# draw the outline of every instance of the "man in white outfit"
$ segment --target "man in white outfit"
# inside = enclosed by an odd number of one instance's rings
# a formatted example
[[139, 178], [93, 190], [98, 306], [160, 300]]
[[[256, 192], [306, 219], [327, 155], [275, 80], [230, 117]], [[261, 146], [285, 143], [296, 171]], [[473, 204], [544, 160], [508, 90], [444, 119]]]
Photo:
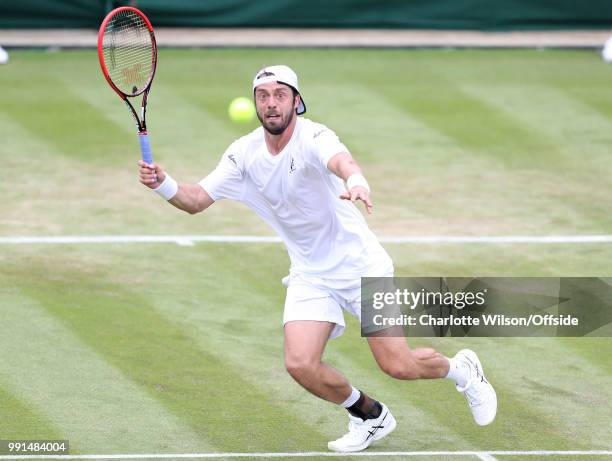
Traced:
[[9, 55], [7, 51], [1, 46], [0, 47], [0, 64], [5, 64], [7, 63], [9, 59]]
[[[286, 245], [291, 261], [290, 275], [284, 279], [287, 289], [284, 311], [284, 345], [286, 369], [297, 382], [312, 394], [346, 408], [350, 414], [349, 433], [327, 444], [330, 450], [345, 452], [359, 451], [394, 431], [396, 420], [385, 405], [353, 387], [340, 372], [320, 360], [328, 340], [341, 335], [345, 327], [343, 309], [360, 319], [360, 277], [393, 277], [393, 262], [369, 228], [354, 202], [361, 200], [369, 214], [372, 210], [369, 186], [359, 166], [334, 132], [325, 126], [300, 117], [306, 110], [295, 72], [285, 65], [263, 67], [253, 78], [253, 91], [260, 127], [231, 144], [215, 169], [197, 184], [178, 183], [158, 165], [140, 161], [140, 181], [178, 208], [192, 214], [204, 211], [216, 201], [226, 199], [241, 201], [253, 210], [275, 230]], [[463, 350], [450, 359], [430, 348], [409, 349], [405, 337], [373, 336], [366, 338], [374, 358], [385, 373], [400, 380], [450, 378], [467, 398], [476, 423], [482, 426], [491, 423], [495, 417], [497, 405], [495, 392], [484, 376], [480, 362], [473, 351]]]

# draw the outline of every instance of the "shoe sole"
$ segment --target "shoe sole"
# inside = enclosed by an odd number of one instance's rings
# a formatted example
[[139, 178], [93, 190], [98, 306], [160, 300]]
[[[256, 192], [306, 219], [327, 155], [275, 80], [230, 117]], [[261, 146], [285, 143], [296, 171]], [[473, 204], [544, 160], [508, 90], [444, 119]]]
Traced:
[[[457, 356], [461, 355], [465, 357], [479, 368], [482, 375], [490, 387], [495, 401], [495, 406], [497, 410], [497, 396], [495, 390], [486, 377], [484, 373], [484, 369], [476, 353], [469, 349], [464, 349], [459, 351], [456, 355]], [[480, 422], [475, 420], [476, 424], [480, 426], [485, 426], [491, 424], [494, 420], [496, 416], [496, 410], [491, 418]]]
[[397, 424], [395, 419], [391, 413], [387, 409], [387, 413], [388, 417], [390, 417], [388, 425], [381, 431], [376, 432], [375, 435], [360, 445], [353, 447], [335, 447], [332, 442], [328, 442], [328, 449], [337, 452], [347, 453], [352, 452], [358, 452], [364, 450], [376, 441], [380, 440], [388, 435], [395, 430]]

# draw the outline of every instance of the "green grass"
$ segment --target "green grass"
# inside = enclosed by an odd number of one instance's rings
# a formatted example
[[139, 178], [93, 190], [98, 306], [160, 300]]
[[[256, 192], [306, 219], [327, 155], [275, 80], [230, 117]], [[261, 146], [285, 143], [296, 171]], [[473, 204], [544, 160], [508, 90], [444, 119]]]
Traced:
[[[213, 167], [228, 144], [257, 125], [233, 125], [225, 111], [232, 98], [250, 93], [250, 77], [261, 65], [284, 62], [296, 68], [311, 118], [333, 128], [361, 163], [374, 190], [375, 212], [367, 221], [378, 235], [502, 235], [611, 234], [612, 67], [605, 66], [594, 51], [163, 50], [149, 105], [149, 126], [155, 158], [179, 180], [198, 181]], [[285, 372], [282, 359], [282, 309], [285, 292], [279, 280], [287, 273], [288, 259], [281, 245], [199, 244], [192, 247], [146, 244], [0, 246], [0, 409], [0, 438], [68, 438], [75, 453], [258, 451], [323, 451], [327, 441], [343, 433], [346, 421], [342, 410], [306, 394]], [[173, 210], [137, 182], [138, 145], [129, 114], [101, 77], [95, 51], [63, 52], [18, 51], [0, 71], [0, 153], [4, 172], [0, 187], [0, 236], [138, 234], [272, 234], [265, 224], [239, 204], [222, 202], [196, 218]], [[500, 397], [499, 417], [487, 428], [475, 427], [464, 402], [448, 382], [398, 382], [379, 372], [352, 319], [345, 335], [331, 343], [325, 356], [357, 385], [390, 405], [399, 423], [397, 432], [372, 450], [611, 450], [609, 417], [612, 412], [612, 341], [607, 338], [410, 339], [411, 346], [432, 345], [447, 355], [467, 346], [477, 350]], [[611, 276], [612, 244], [534, 245], [387, 245], [399, 275], [428, 276]]]

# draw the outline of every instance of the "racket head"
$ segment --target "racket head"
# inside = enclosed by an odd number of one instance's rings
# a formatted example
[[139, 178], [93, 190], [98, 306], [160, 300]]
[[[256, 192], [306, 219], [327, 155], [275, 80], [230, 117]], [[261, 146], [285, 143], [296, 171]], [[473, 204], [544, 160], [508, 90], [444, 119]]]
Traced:
[[123, 98], [137, 96], [149, 90], [155, 73], [157, 61], [157, 47], [152, 25], [146, 16], [139, 10], [133, 7], [120, 7], [111, 11], [105, 18], [100, 27], [98, 38], [98, 52], [100, 64], [105, 77], [110, 86]]

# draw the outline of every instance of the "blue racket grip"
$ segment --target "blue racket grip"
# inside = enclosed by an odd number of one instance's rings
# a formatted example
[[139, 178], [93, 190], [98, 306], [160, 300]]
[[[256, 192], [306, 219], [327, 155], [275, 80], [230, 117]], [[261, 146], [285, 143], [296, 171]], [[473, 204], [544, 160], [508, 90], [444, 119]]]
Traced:
[[150, 144], [148, 133], [144, 132], [139, 134], [139, 138], [141, 151], [142, 160], [150, 165], [153, 161], [153, 159]]

